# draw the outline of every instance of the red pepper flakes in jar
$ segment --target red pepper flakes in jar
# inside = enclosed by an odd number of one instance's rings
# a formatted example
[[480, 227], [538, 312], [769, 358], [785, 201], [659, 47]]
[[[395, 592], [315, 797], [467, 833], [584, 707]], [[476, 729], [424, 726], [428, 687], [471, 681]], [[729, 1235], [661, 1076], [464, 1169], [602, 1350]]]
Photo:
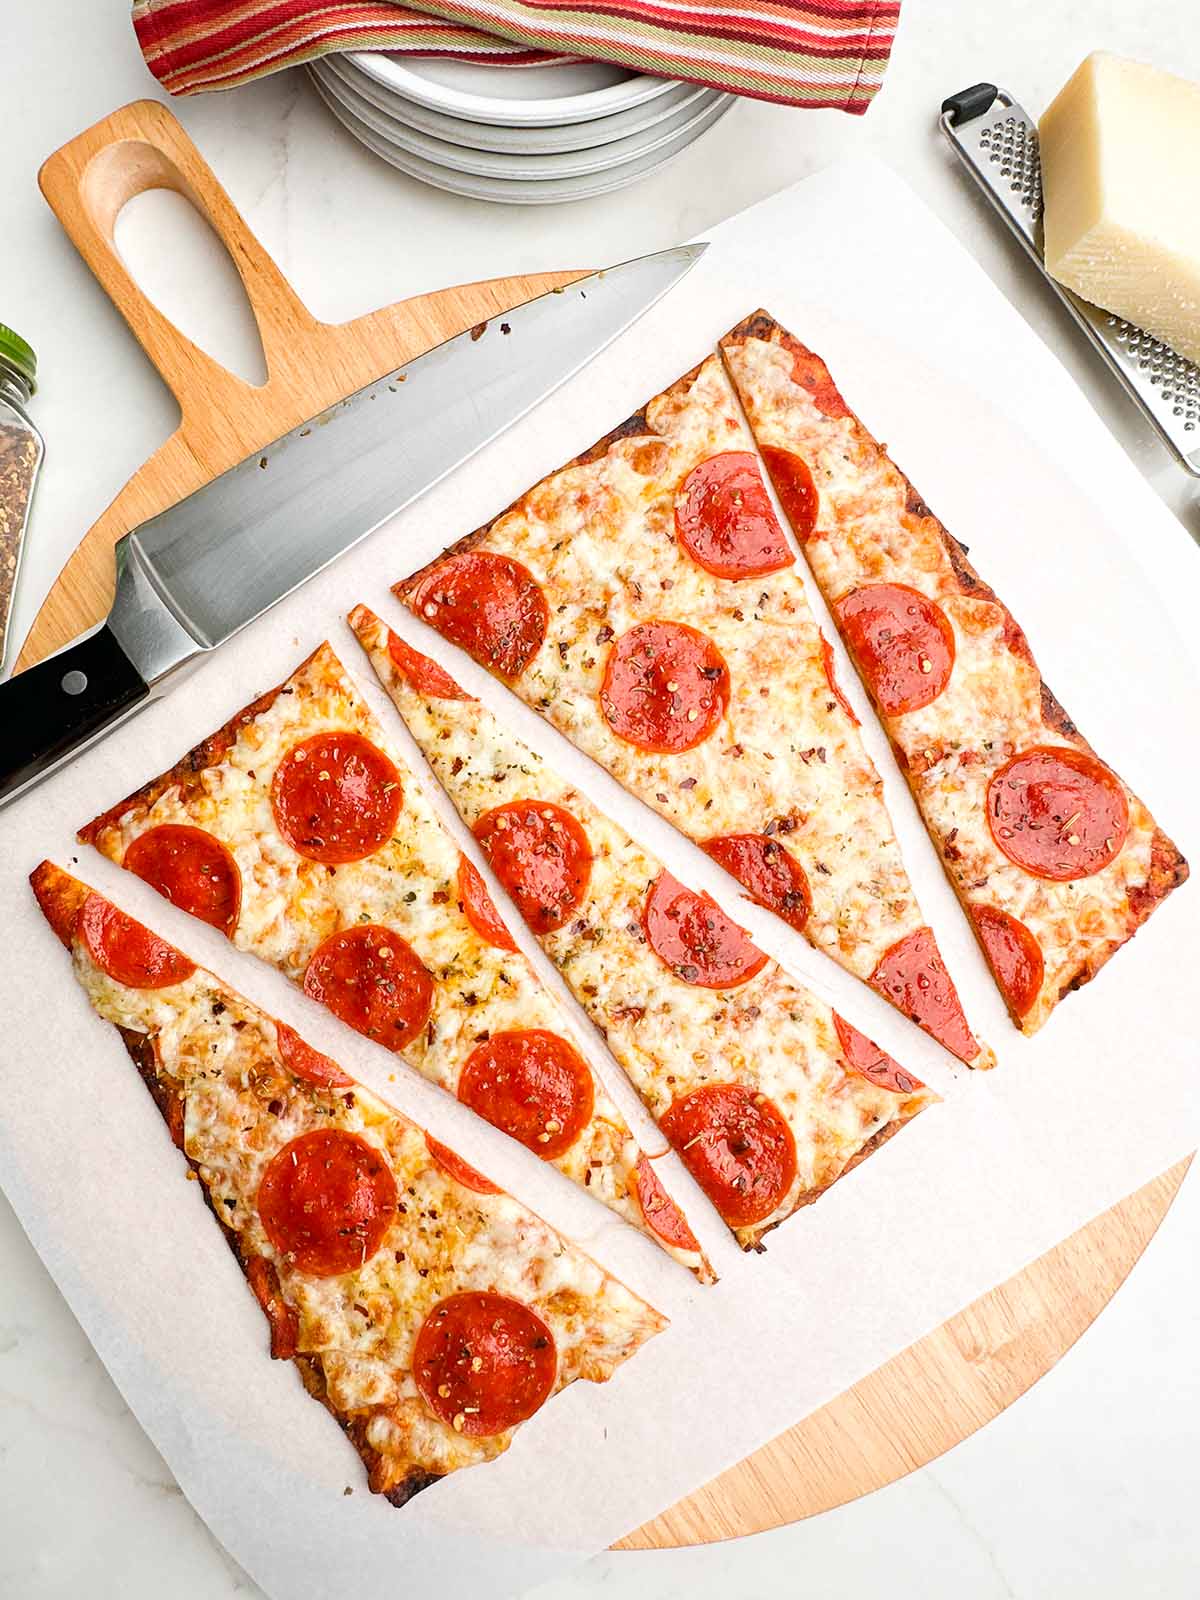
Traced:
[[32, 348], [13, 330], [0, 322], [0, 667], [7, 655], [7, 636], [21, 553], [36, 479], [44, 453], [44, 444], [26, 409], [36, 387], [36, 356]]

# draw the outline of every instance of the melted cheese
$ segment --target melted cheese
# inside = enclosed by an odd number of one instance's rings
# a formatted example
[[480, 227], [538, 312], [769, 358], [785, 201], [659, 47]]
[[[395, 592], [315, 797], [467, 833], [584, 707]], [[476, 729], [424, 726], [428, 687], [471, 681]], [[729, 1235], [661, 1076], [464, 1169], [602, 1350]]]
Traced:
[[[230, 850], [242, 875], [242, 902], [233, 941], [300, 983], [314, 951], [331, 933], [363, 923], [384, 924], [401, 934], [436, 980], [431, 1014], [425, 1030], [400, 1052], [406, 1061], [453, 1094], [463, 1066], [476, 1044], [501, 1031], [542, 1028], [570, 1038], [560, 1011], [522, 955], [499, 949], [482, 939], [459, 909], [456, 885], [460, 852], [326, 644], [298, 670], [266, 709], [241, 727], [234, 743], [218, 762], [201, 770], [195, 789], [171, 783], [151, 805], [132, 804], [98, 834], [97, 847], [119, 864], [135, 837], [161, 824], [192, 824], [212, 834]], [[396, 835], [370, 857], [333, 868], [303, 858], [282, 838], [273, 819], [271, 787], [275, 769], [295, 744], [325, 730], [355, 730], [386, 752], [402, 777], [403, 803]], [[646, 1226], [635, 1193], [639, 1149], [618, 1109], [595, 1080], [593, 1116], [580, 1138], [552, 1164], [637, 1227]], [[695, 1253], [671, 1252], [694, 1270], [702, 1264]]]
[[[318, 1364], [329, 1401], [344, 1420], [361, 1422], [364, 1439], [383, 1459], [372, 1464], [372, 1488], [385, 1493], [413, 1470], [442, 1474], [493, 1457], [507, 1448], [515, 1429], [479, 1439], [458, 1432], [428, 1411], [411, 1373], [414, 1341], [426, 1314], [445, 1296], [488, 1289], [531, 1305], [554, 1334], [558, 1360], [555, 1391], [582, 1376], [600, 1381], [665, 1324], [664, 1319], [507, 1194], [478, 1194], [463, 1187], [431, 1160], [423, 1132], [360, 1086], [329, 1091], [294, 1079], [279, 1057], [274, 1022], [199, 968], [185, 982], [160, 990], [129, 990], [100, 971], [78, 938], [72, 952], [77, 976], [95, 1010], [108, 1021], [151, 1038], [158, 1081], [184, 1101], [184, 1146], [224, 1228], [233, 1235], [243, 1258], [264, 1257], [274, 1265], [283, 1298], [298, 1316], [298, 1351]], [[255, 1201], [265, 1168], [278, 1152], [300, 1134], [330, 1127], [357, 1134], [382, 1152], [395, 1179], [401, 1204], [377, 1252], [356, 1270], [327, 1279], [305, 1274], [275, 1248], [263, 1227]]]
[[830, 1183], [874, 1135], [896, 1120], [906, 1120], [938, 1097], [923, 1088], [901, 1096], [845, 1070], [831, 1011], [771, 960], [748, 982], [721, 993], [686, 983], [657, 958], [641, 932], [642, 905], [662, 866], [475, 701], [424, 699], [397, 669], [389, 654], [386, 626], [361, 606], [351, 619], [378, 675], [468, 826], [493, 807], [524, 798], [561, 804], [585, 829], [594, 858], [586, 898], [567, 924], [539, 940], [607, 1041], [653, 1115], [661, 1117], [676, 1098], [708, 1084], [735, 1081], [768, 1096], [785, 1116], [796, 1142], [797, 1176], [789, 1192], [765, 1222], [735, 1230], [746, 1248]]
[[858, 587], [881, 582], [903, 583], [938, 601], [954, 632], [955, 662], [947, 687], [926, 708], [882, 718], [906, 766], [911, 788], [957, 892], [967, 906], [995, 907], [1019, 919], [1039, 941], [1045, 965], [1042, 990], [1019, 1025], [1028, 1033], [1038, 1028], [1062, 996], [1131, 933], [1130, 890], [1147, 882], [1156, 825], [1144, 806], [1126, 789], [1130, 823], [1125, 845], [1111, 865], [1088, 877], [1059, 883], [1035, 877], [1000, 852], [987, 825], [985, 799], [989, 780], [1014, 754], [1035, 745], [1080, 748], [1043, 720], [1041, 674], [1020, 652], [1009, 648], [1010, 619], [1004, 607], [992, 600], [964, 595], [936, 519], [909, 507], [909, 483], [854, 417], [828, 418], [792, 375], [792, 356], [777, 344], [753, 337], [727, 346], [726, 356], [760, 446], [787, 449], [807, 462], [820, 495], [819, 515], [805, 553], [830, 606]]
[[[788, 827], [787, 845], [808, 873], [813, 906], [805, 932], [811, 941], [860, 978], [868, 978], [887, 949], [925, 923], [909, 884], [875, 769], [825, 676], [819, 631], [795, 568], [738, 581], [716, 579], [692, 560], [674, 539], [674, 500], [689, 471], [708, 456], [754, 448], [717, 357], [712, 357], [683, 391], [658, 397], [647, 409], [648, 434], [617, 440], [598, 460], [553, 474], [492, 525], [474, 548], [512, 555], [527, 567], [543, 589], [551, 614], [545, 642], [514, 686], [518, 694], [649, 805], [694, 839], [761, 831], [774, 820]], [[728, 664], [733, 690], [726, 715], [711, 737], [692, 750], [671, 756], [646, 753], [613, 734], [598, 705], [609, 637], [648, 619], [682, 620], [711, 638]]]

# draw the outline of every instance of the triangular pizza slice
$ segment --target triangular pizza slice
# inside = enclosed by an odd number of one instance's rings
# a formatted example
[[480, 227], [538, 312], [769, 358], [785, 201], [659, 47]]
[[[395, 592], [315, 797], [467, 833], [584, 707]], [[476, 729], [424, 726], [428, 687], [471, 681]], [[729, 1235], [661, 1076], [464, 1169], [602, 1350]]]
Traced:
[[[971, 1065], [990, 1065], [990, 1057], [972, 1034], [932, 933], [913, 895], [876, 772], [834, 678], [832, 662], [758, 468], [752, 440], [718, 356], [714, 355], [573, 462], [552, 474], [491, 522], [395, 588], [414, 613], [469, 652], [644, 801], [707, 849], [755, 896]], [[773, 897], [778, 877], [762, 868], [767, 849], [789, 862], [786, 899]]]
[[[349, 618], [385, 687], [497, 875], [669, 1138], [745, 1249], [810, 1201], [937, 1098], [752, 944], [712, 899], [691, 891], [447, 676], [361, 605]], [[768, 847], [763, 869], [787, 876], [786, 856]]]
[[922, 815], [1018, 1028], [1032, 1034], [1066, 994], [1085, 984], [1188, 874], [1179, 851], [1120, 777], [1096, 756], [1042, 679], [1025, 635], [1006, 607], [975, 572], [957, 543], [846, 404], [824, 362], [761, 311], [735, 328], [722, 343], [724, 356], [783, 504], [857, 668], [880, 713]]
[[47, 861], [30, 878], [42, 910], [65, 947], [92, 1008], [119, 1032], [270, 1322], [272, 1357], [295, 1360], [305, 1386], [339, 1421], [367, 1468], [371, 1488], [398, 1505], [449, 1472], [494, 1458], [508, 1447], [516, 1428], [577, 1377], [603, 1382], [666, 1320], [528, 1210], [273, 1019], [105, 899]]
[[396, 753], [329, 645], [324, 643], [278, 688], [261, 697], [173, 767], [87, 825], [78, 836], [145, 880], [179, 907], [220, 928], [237, 946], [269, 962], [351, 1027], [392, 1051], [633, 1223], [708, 1282], [710, 1269], [682, 1217], [674, 1213], [666, 1234], [651, 1227], [646, 1216], [663, 1217], [663, 1190], [622, 1116], [568, 1037], [561, 1012], [515, 944], [478, 879]]

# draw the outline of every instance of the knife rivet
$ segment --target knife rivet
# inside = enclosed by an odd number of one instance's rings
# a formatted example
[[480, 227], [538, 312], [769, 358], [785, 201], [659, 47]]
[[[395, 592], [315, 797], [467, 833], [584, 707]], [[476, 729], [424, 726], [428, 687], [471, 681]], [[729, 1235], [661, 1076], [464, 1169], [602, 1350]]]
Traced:
[[81, 694], [85, 691], [88, 685], [88, 677], [80, 670], [71, 670], [65, 674], [61, 682], [61, 688], [65, 693], [74, 696]]

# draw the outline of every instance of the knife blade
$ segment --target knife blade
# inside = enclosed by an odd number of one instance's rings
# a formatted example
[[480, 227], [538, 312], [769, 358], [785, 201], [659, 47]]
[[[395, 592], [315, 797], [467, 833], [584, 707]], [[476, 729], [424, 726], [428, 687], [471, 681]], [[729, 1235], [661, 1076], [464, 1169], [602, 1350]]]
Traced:
[[609, 268], [533, 299], [428, 351], [284, 435], [175, 505], [127, 533], [115, 546], [115, 600], [106, 622], [62, 651], [0, 685], [0, 809], [157, 697], [191, 667], [405, 507], [531, 409], [615, 339], [689, 271], [706, 247], [701, 243], [666, 250]]

